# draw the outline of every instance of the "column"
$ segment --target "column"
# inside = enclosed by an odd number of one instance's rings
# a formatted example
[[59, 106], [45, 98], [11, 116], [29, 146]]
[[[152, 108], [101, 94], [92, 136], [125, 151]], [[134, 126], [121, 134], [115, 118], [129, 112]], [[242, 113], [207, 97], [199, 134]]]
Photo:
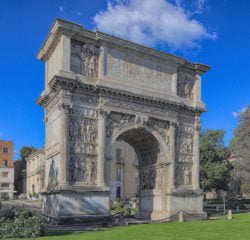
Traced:
[[193, 155], [194, 153], [193, 160], [192, 177], [192, 181], [193, 189], [198, 189], [200, 188], [199, 179], [199, 139], [200, 121], [200, 117], [201, 116], [197, 115], [195, 117], [194, 131], [193, 142]]
[[177, 95], [178, 80], [178, 72], [176, 71], [172, 76], [172, 89], [173, 93]]
[[174, 190], [175, 188], [175, 139], [176, 123], [171, 122], [169, 128], [169, 137], [170, 141], [169, 142], [170, 160], [170, 178], [169, 190]]
[[102, 110], [99, 111], [98, 130], [98, 160], [97, 167], [97, 182], [99, 186], [104, 186], [105, 184], [104, 176], [105, 160], [105, 150], [106, 132], [106, 123], [107, 113]]
[[68, 183], [69, 179], [68, 159], [68, 131], [69, 111], [70, 105], [65, 103], [62, 103], [59, 107], [59, 108], [61, 111], [61, 140], [60, 138], [61, 144], [60, 148], [61, 156], [60, 162], [59, 167], [60, 165], [59, 174], [59, 183], [60, 185], [64, 185]]
[[195, 78], [194, 93], [194, 99], [196, 106], [198, 105], [201, 100], [201, 78], [199, 73], [197, 73], [195, 74]]
[[71, 36], [67, 35], [62, 34], [64, 35], [61, 36], [62, 46], [62, 50], [61, 48], [62, 54], [62, 64], [61, 68], [64, 72], [65, 71], [69, 72], [70, 70], [70, 59], [71, 51], [70, 53], [71, 45]]

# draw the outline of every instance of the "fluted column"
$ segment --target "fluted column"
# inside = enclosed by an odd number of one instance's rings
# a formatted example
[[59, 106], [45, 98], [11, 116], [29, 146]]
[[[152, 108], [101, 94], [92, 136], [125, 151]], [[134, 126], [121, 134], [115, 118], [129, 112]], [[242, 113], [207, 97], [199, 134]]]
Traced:
[[175, 139], [176, 123], [171, 122], [169, 128], [169, 141], [170, 159], [170, 179], [169, 190], [174, 190], [175, 188]]
[[62, 185], [67, 184], [69, 180], [68, 156], [68, 140], [69, 114], [70, 104], [62, 103], [59, 107], [59, 108], [61, 111], [61, 135], [60, 133], [61, 138], [60, 140], [61, 144], [60, 148], [61, 156], [59, 167], [59, 184]]
[[106, 132], [106, 125], [107, 113], [102, 110], [99, 111], [98, 130], [98, 160], [97, 175], [97, 179], [98, 185], [102, 186], [105, 185], [104, 175], [105, 167], [105, 150]]
[[197, 115], [195, 117], [194, 131], [193, 142], [193, 153], [194, 155], [193, 160], [192, 177], [193, 189], [198, 189], [200, 188], [199, 179], [199, 139], [200, 121], [200, 117], [201, 116]]

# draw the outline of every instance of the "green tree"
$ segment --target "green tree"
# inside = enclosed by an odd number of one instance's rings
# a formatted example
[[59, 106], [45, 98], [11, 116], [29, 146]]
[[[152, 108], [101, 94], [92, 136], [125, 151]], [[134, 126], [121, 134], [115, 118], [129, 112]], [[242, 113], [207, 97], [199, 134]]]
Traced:
[[237, 116], [238, 120], [238, 124], [236, 129], [234, 131], [234, 136], [231, 141], [230, 144], [230, 148], [235, 159], [233, 162], [233, 164], [232, 179], [237, 182], [238, 182], [243, 193], [249, 193], [250, 191], [250, 105], [249, 105], [241, 111]]
[[20, 151], [20, 155], [23, 161], [24, 160], [38, 149], [34, 148], [36, 147], [31, 146], [23, 146]]
[[231, 165], [228, 161], [230, 154], [229, 148], [225, 146], [223, 141], [224, 137], [225, 131], [221, 130], [211, 130], [209, 129], [200, 133], [200, 181], [201, 187], [205, 193], [213, 190], [217, 191], [220, 190], [227, 190], [228, 184], [230, 177], [230, 173]]

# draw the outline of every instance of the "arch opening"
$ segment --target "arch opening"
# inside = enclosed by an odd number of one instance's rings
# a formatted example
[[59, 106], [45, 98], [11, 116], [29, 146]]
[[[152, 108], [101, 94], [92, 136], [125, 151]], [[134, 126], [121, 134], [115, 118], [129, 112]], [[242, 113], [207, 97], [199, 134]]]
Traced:
[[[116, 176], [110, 179], [109, 185], [111, 189], [112, 198], [114, 201], [114, 195], [120, 194], [116, 200], [127, 200], [131, 198], [139, 201], [139, 210], [135, 217], [142, 218], [152, 218], [152, 213], [162, 208], [162, 201], [156, 201], [157, 197], [159, 200], [159, 194], [162, 190], [163, 180], [162, 174], [164, 170], [160, 163], [162, 162], [163, 153], [159, 142], [153, 134], [144, 128], [129, 129], [123, 132], [118, 136], [112, 144], [112, 154], [113, 152], [111, 172], [116, 172]], [[118, 154], [120, 148], [122, 159], [119, 159]], [[121, 180], [119, 181], [111, 181], [113, 180]], [[123, 177], [118, 176], [122, 174]]]

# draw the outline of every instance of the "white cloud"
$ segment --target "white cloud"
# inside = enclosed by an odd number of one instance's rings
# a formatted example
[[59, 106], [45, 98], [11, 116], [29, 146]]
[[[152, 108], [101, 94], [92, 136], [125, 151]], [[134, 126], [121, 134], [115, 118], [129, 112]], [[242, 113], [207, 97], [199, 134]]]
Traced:
[[81, 16], [84, 14], [80, 11], [65, 7], [65, 6], [60, 5], [58, 8], [60, 12], [64, 13], [65, 14], [69, 14], [75, 16], [75, 15], [80, 17]]
[[237, 118], [238, 116], [238, 112], [233, 112], [232, 114], [234, 118]]
[[[117, 0], [112, 2], [108, 2], [107, 9], [96, 14], [93, 19], [97, 30], [98, 30], [124, 38], [133, 41], [150, 46], [154, 46], [158, 44], [166, 44], [173, 49], [184, 49], [188, 48], [199, 47], [198, 41], [202, 39], [216, 39], [216, 33], [209, 33], [205, 27], [198, 21], [193, 18], [191, 13], [186, 10], [181, 4], [182, 1], [178, 0], [171, 3], [165, 0]], [[205, 0], [196, 0], [198, 5], [197, 10], [199, 12], [205, 3]]]
[[206, 5], [207, 0], [196, 0], [195, 4], [197, 8], [197, 12], [201, 13], [201, 11], [202, 13]]
[[61, 12], [65, 11], [64, 10], [63, 6], [59, 6], [59, 11]]
[[233, 117], [238, 118], [239, 114], [245, 111], [246, 109], [247, 111], [247, 107], [245, 107], [240, 110], [236, 112], [234, 112], [232, 113]]
[[75, 13], [77, 16], [82, 16], [84, 14], [81, 12], [76, 10]]

